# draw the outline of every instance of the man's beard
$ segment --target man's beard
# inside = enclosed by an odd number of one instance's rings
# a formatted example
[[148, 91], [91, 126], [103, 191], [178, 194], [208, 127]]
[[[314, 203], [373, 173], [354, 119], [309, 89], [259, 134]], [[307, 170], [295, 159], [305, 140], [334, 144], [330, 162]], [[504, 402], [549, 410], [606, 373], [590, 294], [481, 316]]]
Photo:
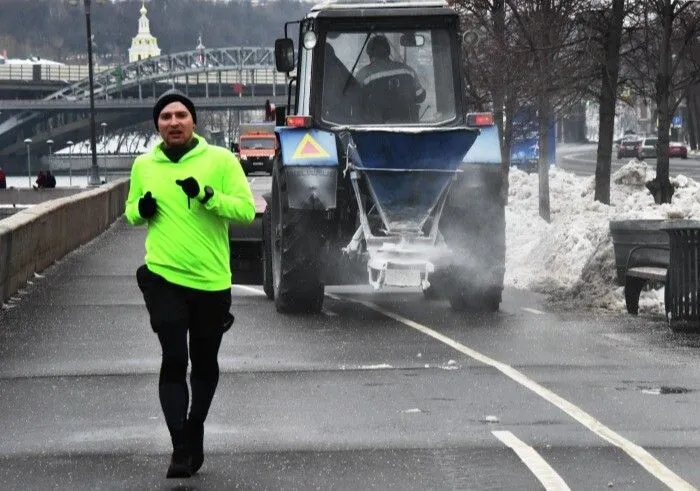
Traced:
[[170, 142], [165, 138], [163, 139], [164, 143], [167, 148], [186, 148], [192, 145], [194, 138], [194, 134], [191, 134], [187, 140], [180, 142]]

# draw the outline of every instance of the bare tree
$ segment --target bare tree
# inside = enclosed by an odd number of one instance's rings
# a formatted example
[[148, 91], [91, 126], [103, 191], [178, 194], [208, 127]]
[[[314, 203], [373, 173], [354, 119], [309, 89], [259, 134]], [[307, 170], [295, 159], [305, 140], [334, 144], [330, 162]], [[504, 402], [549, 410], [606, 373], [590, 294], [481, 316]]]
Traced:
[[139, 144], [142, 141], [149, 141], [155, 134], [153, 123], [150, 121], [136, 124], [129, 127], [117, 129], [112, 134], [112, 136], [117, 138], [115, 153], [119, 153], [134, 154], [138, 152]]
[[688, 87], [700, 80], [700, 65], [694, 53], [697, 46], [697, 37], [700, 33], [700, 6], [697, 2], [674, 0], [640, 0], [637, 4], [640, 10], [637, 16], [637, 49], [632, 53], [633, 58], [629, 63], [630, 69], [634, 75], [630, 82], [639, 94], [654, 101], [657, 107], [658, 135], [656, 177], [647, 183], [647, 187], [658, 204], [671, 202], [674, 190], [669, 179], [669, 145], [671, 120], [681, 101], [685, 97]]
[[599, 41], [600, 48], [600, 76], [598, 141], [594, 199], [606, 204], [610, 204], [610, 185], [612, 149], [620, 63], [620, 53], [622, 41], [623, 23], [626, 15], [625, 0], [612, 0], [610, 7], [602, 10], [592, 11], [590, 18], [591, 22], [588, 27], [597, 34], [593, 39]]
[[499, 130], [502, 161], [501, 171], [504, 182], [504, 190], [507, 196], [508, 177], [513, 136], [513, 122], [521, 99], [530, 97], [525, 93], [534, 84], [527, 82], [530, 72], [527, 68], [526, 61], [514, 47], [517, 43], [513, 36], [516, 30], [513, 16], [507, 13], [505, 0], [460, 0], [455, 5], [462, 15], [463, 35], [463, 47], [465, 55], [464, 71], [467, 82], [467, 97], [472, 109], [491, 108], [494, 114], [494, 120]]
[[550, 222], [549, 179], [549, 163], [547, 159], [550, 154], [549, 139], [553, 124], [553, 116], [556, 110], [567, 107], [580, 98], [587, 88], [592, 66], [590, 58], [581, 57], [579, 53], [589, 51], [590, 36], [581, 27], [580, 20], [589, 7], [586, 1], [579, 0], [505, 0], [517, 24], [521, 44], [517, 47], [528, 60], [530, 69], [535, 78], [534, 99], [538, 109], [539, 137], [539, 214], [546, 221]]

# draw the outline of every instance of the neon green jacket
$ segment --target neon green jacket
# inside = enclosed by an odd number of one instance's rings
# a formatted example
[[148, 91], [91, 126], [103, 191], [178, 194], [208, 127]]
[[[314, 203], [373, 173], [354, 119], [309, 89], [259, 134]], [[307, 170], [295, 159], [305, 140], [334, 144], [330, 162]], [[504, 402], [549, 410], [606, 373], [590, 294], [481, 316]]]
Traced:
[[[129, 193], [126, 203], [125, 217], [131, 225], [147, 224], [145, 263], [150, 270], [174, 284], [210, 292], [231, 288], [230, 249], [228, 231], [229, 220], [249, 225], [255, 217], [254, 200], [245, 175], [236, 157], [228, 149], [210, 145], [200, 135], [195, 135], [200, 142], [176, 163], [169, 160], [158, 145], [151, 151], [136, 158], [132, 167]], [[174, 182], [191, 176], [198, 181], [200, 188], [200, 199], [204, 194], [204, 186], [211, 186], [214, 191], [213, 197], [204, 205], [197, 199], [189, 200], [182, 188]], [[150, 220], [143, 219], [138, 212], [138, 201], [149, 190], [156, 201], [157, 211]]]

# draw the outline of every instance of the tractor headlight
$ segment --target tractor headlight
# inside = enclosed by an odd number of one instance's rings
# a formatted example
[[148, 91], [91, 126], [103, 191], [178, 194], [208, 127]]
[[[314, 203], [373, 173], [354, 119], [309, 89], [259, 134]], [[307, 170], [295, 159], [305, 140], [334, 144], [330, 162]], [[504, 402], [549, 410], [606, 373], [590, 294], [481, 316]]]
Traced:
[[303, 45], [305, 49], [310, 50], [314, 48], [316, 44], [317, 40], [317, 38], [314, 32], [312, 31], [308, 31], [304, 34], [303, 41]]

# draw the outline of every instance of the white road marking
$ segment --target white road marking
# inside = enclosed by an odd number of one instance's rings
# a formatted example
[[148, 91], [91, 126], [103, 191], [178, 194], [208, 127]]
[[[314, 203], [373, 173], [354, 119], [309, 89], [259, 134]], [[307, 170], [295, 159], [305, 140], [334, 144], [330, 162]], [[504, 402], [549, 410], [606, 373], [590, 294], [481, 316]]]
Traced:
[[508, 365], [480, 353], [428, 327], [385, 309], [371, 302], [347, 297], [340, 297], [327, 293], [326, 295], [337, 300], [355, 302], [406, 325], [435, 339], [449, 346], [473, 359], [496, 369], [516, 382], [530, 390], [557, 407], [601, 438], [624, 451], [651, 474], [672, 489], [677, 490], [696, 490], [693, 486], [672, 471], [643, 448], [613, 431], [582, 409], [529, 378], [522, 373]]
[[383, 364], [369, 365], [362, 365], [357, 368], [360, 370], [378, 370], [389, 369], [393, 368], [390, 364], [382, 363]]
[[524, 443], [509, 431], [491, 431], [497, 438], [516, 453], [521, 460], [532, 472], [535, 476], [542, 484], [547, 491], [566, 491], [571, 490], [558, 473], [546, 462], [535, 449]]
[[258, 294], [265, 295], [264, 291], [260, 289], [251, 287], [246, 285], [235, 284], [231, 286], [253, 293]]
[[543, 315], [545, 313], [541, 311], [536, 309], [526, 307], [522, 309], [524, 310], [531, 313], [539, 315]]

